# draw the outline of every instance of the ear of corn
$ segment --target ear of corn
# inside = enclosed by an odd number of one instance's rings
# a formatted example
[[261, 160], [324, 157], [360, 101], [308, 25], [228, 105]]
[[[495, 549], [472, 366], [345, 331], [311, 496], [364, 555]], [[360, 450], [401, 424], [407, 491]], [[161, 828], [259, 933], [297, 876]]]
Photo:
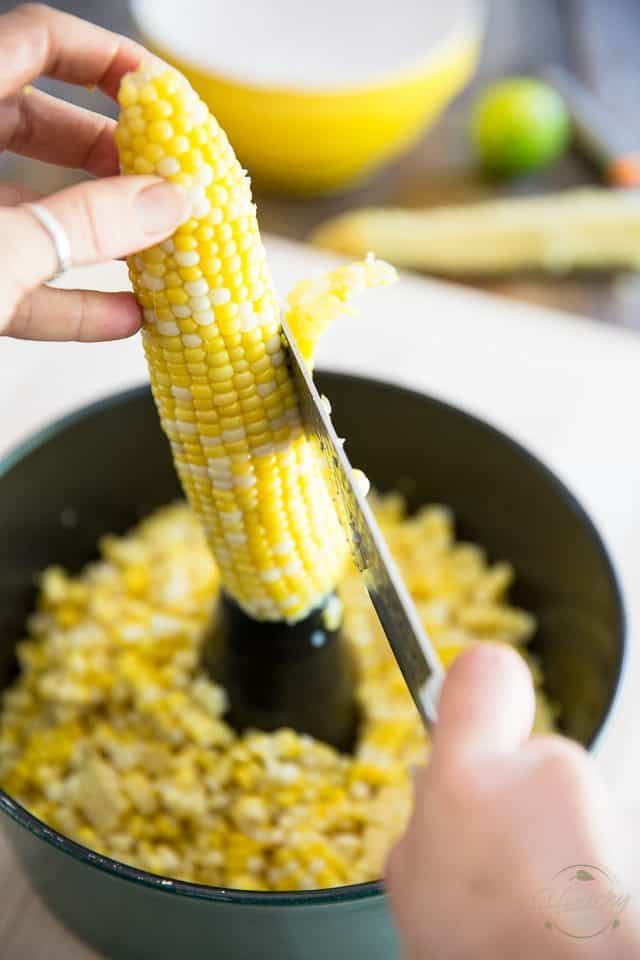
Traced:
[[[156, 173], [183, 187], [190, 200], [191, 214], [170, 239], [129, 259], [130, 277], [144, 316], [143, 339], [155, 399], [184, 490], [201, 520], [226, 591], [255, 619], [296, 621], [307, 614], [337, 585], [346, 555], [346, 545], [312, 445], [305, 436], [281, 338], [279, 310], [260, 237], [248, 178], [241, 168], [223, 131], [184, 78], [171, 67], [143, 67], [122, 79], [119, 98], [122, 109], [116, 135], [123, 173]], [[392, 269], [369, 260], [363, 264], [339, 268], [322, 280], [305, 281], [294, 290], [287, 310], [309, 360], [319, 332], [339, 313], [344, 312], [353, 291], [392, 279]]]

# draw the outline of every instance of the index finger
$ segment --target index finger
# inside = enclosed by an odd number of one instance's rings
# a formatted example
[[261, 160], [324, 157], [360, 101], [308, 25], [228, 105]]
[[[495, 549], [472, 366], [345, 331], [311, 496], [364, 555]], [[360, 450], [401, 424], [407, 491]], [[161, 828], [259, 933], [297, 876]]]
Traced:
[[142, 46], [133, 41], [76, 17], [40, 4], [25, 4], [0, 17], [0, 98], [14, 93], [39, 75], [45, 75], [80, 85], [94, 85], [114, 99], [123, 74], [136, 68], [142, 59], [151, 57]]

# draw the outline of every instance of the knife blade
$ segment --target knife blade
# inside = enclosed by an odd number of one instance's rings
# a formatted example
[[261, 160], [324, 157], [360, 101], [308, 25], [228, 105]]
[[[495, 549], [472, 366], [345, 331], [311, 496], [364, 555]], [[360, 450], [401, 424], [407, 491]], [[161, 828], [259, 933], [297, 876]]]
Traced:
[[329, 412], [313, 381], [311, 374], [299, 351], [291, 331], [283, 317], [282, 330], [288, 363], [295, 383], [305, 428], [310, 438], [316, 442], [325, 470], [328, 486], [355, 563], [360, 572], [378, 618], [425, 726], [430, 729], [437, 719], [437, 703], [444, 672], [435, 649], [423, 628], [410, 596], [364, 495], [359, 486], [351, 465], [333, 425]]

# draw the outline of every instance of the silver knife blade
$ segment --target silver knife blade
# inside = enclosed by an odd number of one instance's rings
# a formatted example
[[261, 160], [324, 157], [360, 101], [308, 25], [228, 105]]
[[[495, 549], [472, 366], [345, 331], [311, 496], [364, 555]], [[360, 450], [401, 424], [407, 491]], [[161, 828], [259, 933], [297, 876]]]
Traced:
[[282, 327], [290, 368], [294, 378], [306, 431], [316, 442], [326, 468], [326, 475], [333, 500], [356, 565], [362, 574], [367, 591], [405, 681], [426, 727], [430, 729], [437, 716], [437, 703], [444, 672], [435, 649], [422, 626], [410, 596], [369, 506], [359, 486], [327, 410], [308, 370], [286, 321], [282, 318]]

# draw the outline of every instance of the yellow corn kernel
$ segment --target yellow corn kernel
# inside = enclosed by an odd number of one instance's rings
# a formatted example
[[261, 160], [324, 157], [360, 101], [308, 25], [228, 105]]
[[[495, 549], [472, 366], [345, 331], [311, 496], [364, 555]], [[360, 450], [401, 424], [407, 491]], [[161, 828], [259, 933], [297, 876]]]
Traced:
[[128, 592], [137, 596], [144, 594], [148, 587], [149, 583], [149, 572], [147, 568], [143, 566], [135, 566], [127, 569], [124, 574], [124, 583]]
[[56, 617], [59, 626], [63, 628], [69, 628], [75, 626], [80, 620], [82, 615], [78, 608], [70, 604], [63, 604], [57, 608]]

